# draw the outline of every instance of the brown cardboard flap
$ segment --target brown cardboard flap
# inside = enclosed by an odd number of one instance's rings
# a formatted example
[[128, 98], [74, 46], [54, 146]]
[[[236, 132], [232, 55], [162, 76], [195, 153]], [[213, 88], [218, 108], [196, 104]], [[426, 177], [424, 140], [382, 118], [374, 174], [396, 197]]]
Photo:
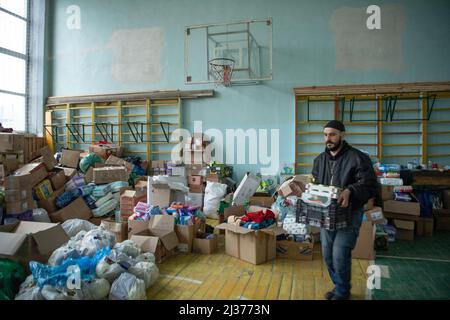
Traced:
[[36, 222], [26, 221], [21, 221], [15, 231], [15, 233], [26, 234], [32, 234], [50, 229], [56, 225], [57, 224], [51, 223]]
[[23, 243], [27, 237], [27, 235], [25, 234], [20, 234], [8, 232], [1, 232], [0, 235], [0, 255], [12, 256], [16, 254], [16, 253]]
[[69, 241], [69, 237], [64, 230], [60, 224], [58, 224], [49, 229], [35, 233], [34, 232], [33, 237], [36, 242], [38, 246], [39, 252], [43, 255], [53, 252], [53, 251]]
[[274, 224], [275, 225], [270, 226], [267, 228], [261, 229], [257, 231], [259, 231], [263, 232], [267, 234], [277, 236], [283, 234], [287, 233], [286, 232], [282, 227], [279, 227]]
[[175, 232], [174, 231], [169, 233], [168, 233], [160, 238], [164, 246], [167, 250], [171, 250], [175, 248], [179, 243], [178, 237], [177, 236]]
[[231, 231], [235, 233], [243, 234], [254, 233], [255, 231], [256, 230], [244, 228], [239, 226], [236, 226], [231, 224], [225, 223], [223, 223], [216, 226], [214, 227], [217, 229], [222, 230], [226, 230]]
[[238, 205], [240, 206], [232, 206], [224, 209], [224, 220], [227, 220], [228, 217], [232, 215], [237, 216], [243, 216], [245, 213], [245, 209], [243, 205]]
[[144, 252], [148, 252], [155, 253], [158, 245], [159, 239], [158, 237], [150, 236], [146, 236], [134, 235], [129, 239], [131, 240]]
[[414, 221], [410, 221], [404, 220], [394, 219], [394, 224], [397, 228], [407, 230], [414, 230]]
[[175, 224], [174, 217], [170, 215], [155, 215], [151, 217], [149, 225], [150, 229], [155, 229], [173, 231], [174, 229]]
[[149, 226], [149, 222], [147, 221], [132, 220], [128, 220], [128, 230], [129, 236], [140, 233], [146, 230], [148, 230]]

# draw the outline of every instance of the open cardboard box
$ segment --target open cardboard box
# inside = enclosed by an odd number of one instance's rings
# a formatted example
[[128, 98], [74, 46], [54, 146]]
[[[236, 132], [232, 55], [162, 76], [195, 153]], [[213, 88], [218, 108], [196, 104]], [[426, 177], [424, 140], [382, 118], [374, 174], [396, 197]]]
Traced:
[[217, 251], [218, 243], [217, 237], [211, 238], [213, 239], [206, 239], [206, 234], [202, 233], [199, 233], [193, 241], [193, 251], [194, 253], [207, 254], [211, 254], [216, 252]]
[[79, 167], [78, 166], [80, 159], [80, 154], [84, 151], [80, 150], [75, 150], [63, 149], [60, 161], [60, 165], [75, 169]]
[[9, 176], [5, 177], [4, 182], [5, 189], [22, 189], [27, 187], [34, 186], [46, 178], [47, 172], [45, 165], [41, 162], [37, 163], [30, 163], [23, 166], [15, 171]]
[[276, 252], [277, 258], [285, 258], [297, 260], [313, 260], [313, 256], [314, 242], [299, 242], [284, 240], [280, 240], [276, 242]]
[[114, 234], [116, 239], [116, 242], [122, 242], [128, 239], [128, 223], [127, 221], [117, 222], [111, 218], [101, 219], [100, 225], [104, 227], [107, 230]]
[[81, 196], [68, 205], [61, 209], [53, 213], [49, 214], [49, 216], [52, 222], [63, 222], [70, 219], [76, 219], [89, 220], [92, 216], [92, 212], [85, 202]]
[[[215, 227], [217, 230], [225, 230], [225, 251], [227, 254], [242, 260], [255, 264], [260, 264], [276, 258], [276, 236], [286, 232], [281, 228], [276, 226], [275, 224], [267, 228], [257, 230], [249, 229], [226, 223], [222, 223]], [[224, 214], [231, 215], [242, 216], [245, 212], [244, 206], [233, 206], [225, 210]]]
[[374, 246], [376, 231], [376, 226], [370, 221], [367, 220], [362, 222], [359, 232], [359, 236], [358, 237], [357, 242], [352, 252], [352, 258], [356, 259], [375, 260], [375, 251]]
[[148, 184], [147, 191], [147, 203], [154, 206], [167, 207], [173, 202], [184, 202], [186, 193], [183, 192], [183, 191], [171, 189], [168, 184], [160, 183], [154, 183], [152, 182]]
[[179, 243], [177, 247], [178, 251], [186, 253], [190, 253], [192, 252], [193, 242], [195, 235], [195, 226], [193, 225], [178, 225], [178, 223], [175, 227], [176, 234], [178, 238], [179, 242]]
[[128, 223], [128, 237], [144, 252], [150, 252], [154, 254], [157, 262], [159, 263], [173, 254], [174, 249], [178, 246], [179, 241], [174, 229], [175, 225], [174, 217], [170, 215], [154, 215], [149, 221], [129, 220]]
[[28, 263], [33, 260], [38, 262], [47, 263], [48, 259], [54, 250], [58, 248], [70, 239], [60, 224], [22, 221], [13, 224], [0, 226], [0, 257], [14, 260], [20, 263], [28, 272], [29, 268]]

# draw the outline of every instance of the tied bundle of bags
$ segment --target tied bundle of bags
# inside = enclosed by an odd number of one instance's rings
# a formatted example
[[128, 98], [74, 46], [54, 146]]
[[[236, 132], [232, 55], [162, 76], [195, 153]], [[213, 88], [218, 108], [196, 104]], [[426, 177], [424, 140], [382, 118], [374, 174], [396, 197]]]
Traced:
[[63, 228], [71, 238], [67, 243], [53, 252], [46, 265], [36, 262], [30, 262], [31, 275], [23, 282], [18, 293], [14, 299], [19, 300], [99, 300], [103, 299], [126, 300], [146, 299], [146, 290], [155, 283], [160, 273], [155, 263], [155, 256], [151, 253], [143, 253], [130, 239], [117, 244], [114, 235], [102, 227], [98, 227], [86, 221], [75, 219], [64, 222]]

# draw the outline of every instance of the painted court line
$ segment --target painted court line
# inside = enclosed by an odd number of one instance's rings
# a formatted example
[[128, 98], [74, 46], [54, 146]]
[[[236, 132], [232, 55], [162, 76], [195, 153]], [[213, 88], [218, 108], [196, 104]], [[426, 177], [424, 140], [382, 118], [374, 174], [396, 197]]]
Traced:
[[202, 281], [197, 280], [189, 278], [178, 276], [169, 275], [165, 274], [160, 274], [161, 276], [174, 279], [181, 280], [197, 284], [199, 284], [199, 285], [203, 283]]
[[443, 262], [450, 263], [450, 260], [438, 259], [427, 258], [409, 257], [392, 256], [378, 255], [375, 257], [380, 258], [389, 258], [396, 259], [411, 260], [426, 261], [439, 262]]

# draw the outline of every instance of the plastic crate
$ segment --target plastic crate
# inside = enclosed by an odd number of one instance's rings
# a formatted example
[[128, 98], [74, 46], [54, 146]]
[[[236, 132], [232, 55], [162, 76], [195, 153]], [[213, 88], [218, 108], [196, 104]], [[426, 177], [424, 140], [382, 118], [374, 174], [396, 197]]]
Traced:
[[296, 223], [302, 223], [332, 231], [342, 229], [352, 225], [352, 214], [351, 205], [345, 208], [338, 206], [336, 199], [332, 199], [329, 206], [325, 207], [304, 202], [301, 198], [297, 201], [296, 216]]

